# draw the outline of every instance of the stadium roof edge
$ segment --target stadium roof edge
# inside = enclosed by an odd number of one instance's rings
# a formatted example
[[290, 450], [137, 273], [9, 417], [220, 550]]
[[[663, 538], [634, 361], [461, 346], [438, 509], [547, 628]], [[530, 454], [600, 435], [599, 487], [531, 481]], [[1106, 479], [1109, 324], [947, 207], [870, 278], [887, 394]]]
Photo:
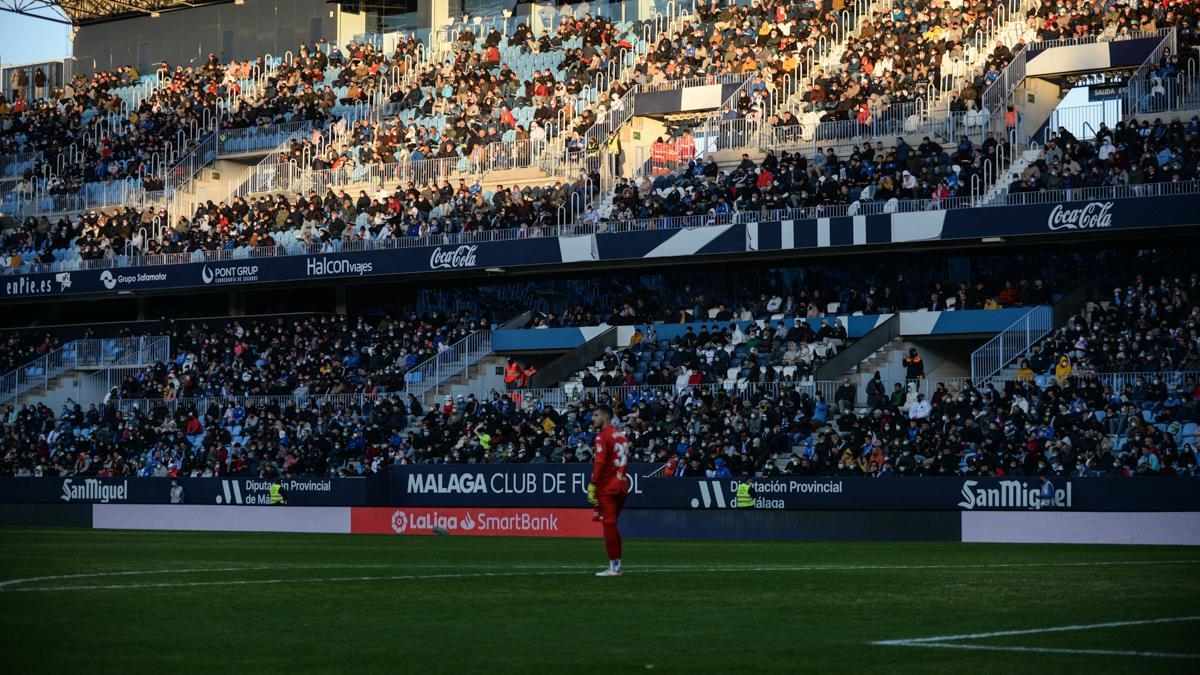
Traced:
[[230, 3], [234, 0], [0, 0], [0, 10], [44, 20], [78, 26], [149, 15], [156, 12], [173, 11], [207, 5]]

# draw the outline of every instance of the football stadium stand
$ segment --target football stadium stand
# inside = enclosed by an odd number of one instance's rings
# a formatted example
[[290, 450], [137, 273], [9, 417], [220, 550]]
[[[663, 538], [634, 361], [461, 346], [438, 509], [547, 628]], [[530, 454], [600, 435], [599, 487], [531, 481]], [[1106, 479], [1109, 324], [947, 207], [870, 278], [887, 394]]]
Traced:
[[[85, 71], [12, 68], [0, 104], [0, 288], [16, 314], [42, 300], [50, 310], [0, 340], [0, 474], [26, 476], [356, 476], [404, 463], [581, 462], [590, 459], [592, 410], [613, 404], [639, 460], [662, 463], [664, 476], [799, 475], [1121, 476], [1197, 474], [1195, 448], [1200, 411], [1200, 270], [1188, 254], [1200, 205], [1200, 4], [1183, 0], [1099, 3], [1081, 0], [651, 0], [527, 6], [380, 32], [317, 34], [284, 53], [235, 58], [217, 44], [192, 63], [129, 64]], [[85, 300], [125, 313], [127, 327], [71, 325]], [[280, 311], [245, 312], [244, 296], [261, 290]], [[225, 292], [228, 309], [213, 317], [198, 307]], [[797, 263], [807, 253], [845, 258]]]

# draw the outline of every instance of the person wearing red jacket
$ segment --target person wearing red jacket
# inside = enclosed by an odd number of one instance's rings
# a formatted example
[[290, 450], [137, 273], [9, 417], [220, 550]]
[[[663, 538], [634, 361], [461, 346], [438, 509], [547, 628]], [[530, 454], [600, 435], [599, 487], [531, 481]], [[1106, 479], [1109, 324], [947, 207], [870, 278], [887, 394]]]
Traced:
[[593, 411], [592, 424], [597, 433], [594, 444], [594, 465], [591, 482], [588, 486], [588, 499], [590, 504], [597, 509], [603, 526], [606, 552], [609, 560], [609, 567], [595, 576], [621, 576], [621, 562], [622, 544], [618, 526], [618, 519], [628, 493], [628, 484], [627, 472], [629, 444], [624, 434], [612, 424], [613, 414], [612, 408], [606, 405], [600, 405]]

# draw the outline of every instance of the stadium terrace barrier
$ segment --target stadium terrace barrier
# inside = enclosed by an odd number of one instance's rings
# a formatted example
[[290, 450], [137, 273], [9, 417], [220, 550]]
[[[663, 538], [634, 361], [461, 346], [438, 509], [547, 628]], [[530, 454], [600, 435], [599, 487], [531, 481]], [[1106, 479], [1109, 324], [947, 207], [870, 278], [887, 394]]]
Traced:
[[92, 507], [92, 528], [99, 529], [179, 530], [192, 531], [284, 532], [319, 533], [350, 533], [350, 507], [313, 507], [300, 509], [260, 508], [244, 506], [97, 504]]
[[[600, 224], [595, 230], [580, 226], [509, 230], [360, 242], [351, 245], [297, 245], [264, 249], [127, 258], [87, 263], [88, 270], [58, 271], [64, 264], [25, 267], [57, 271], [12, 275], [0, 281], [0, 297], [40, 297], [219, 286], [440, 273], [484, 273], [487, 269], [721, 255], [998, 237], [1035, 236], [1079, 237], [1088, 233], [1155, 230], [1194, 225], [1200, 220], [1200, 182], [1129, 186], [1121, 189], [1085, 189], [1044, 193], [1002, 195], [998, 202], [1025, 205], [999, 208], [920, 210], [866, 215], [847, 206], [846, 215], [816, 209]], [[158, 263], [129, 269], [123, 263]]]
[[[1056, 511], [995, 512], [897, 511], [643, 510], [630, 510], [622, 514], [621, 531], [626, 538], [672, 538], [734, 540], [878, 541], [940, 541], [974, 543], [1034, 543], [1200, 545], [1200, 512], [1103, 513]], [[289, 532], [346, 534], [431, 535], [435, 526], [454, 536], [600, 537], [601, 525], [593, 521], [591, 508], [507, 508], [347, 507], [261, 508], [246, 506], [95, 504], [0, 504], [0, 527], [57, 527], [175, 531]]]
[[[1193, 481], [1183, 478], [1058, 478], [1054, 497], [1047, 502], [1039, 496], [1039, 484], [1034, 478], [897, 478], [893, 480], [857, 477], [759, 478], [751, 482], [758, 493], [755, 504], [759, 510], [887, 510], [910, 511], [1039, 510], [1124, 511], [1200, 511], [1200, 492]], [[494, 506], [575, 507], [585, 498], [591, 470], [588, 464], [507, 465], [397, 465], [391, 468], [391, 503], [406, 506], [453, 507]], [[631, 485], [627, 509], [732, 509], [737, 482], [733, 479], [652, 478], [656, 465], [630, 465]]]
[[966, 542], [989, 543], [1050, 543], [1152, 545], [1200, 545], [1200, 513], [1093, 513], [1059, 512], [1018, 513], [1000, 512], [971, 512], [962, 514], [961, 541]]
[[[993, 511], [1200, 512], [1200, 492], [1192, 479], [1175, 477], [1093, 478], [1055, 478], [1056, 494], [1047, 502], [1040, 497], [1038, 482], [1033, 478], [931, 477], [878, 478], [826, 477], [754, 478], [758, 511]], [[476, 464], [467, 465], [394, 465], [387, 474], [345, 479], [299, 478], [284, 481], [289, 506], [363, 506], [444, 509], [468, 508], [572, 509], [586, 507], [586, 487], [591, 477], [591, 464]], [[170, 504], [170, 480], [162, 478], [102, 477], [72, 477], [48, 478], [0, 478], [0, 504]], [[660, 465], [630, 464], [631, 488], [626, 507], [632, 510], [720, 510], [733, 508], [737, 480], [704, 478], [657, 478]], [[185, 504], [205, 506], [267, 506], [270, 479], [238, 478], [180, 478]]]
[[[171, 481], [167, 478], [133, 477], [88, 477], [75, 476], [54, 478], [0, 478], [0, 503], [37, 503], [170, 504]], [[359, 506], [388, 503], [388, 480], [381, 475], [359, 478], [296, 478], [283, 481], [290, 506]], [[180, 478], [179, 482], [185, 491], [184, 503], [196, 505], [268, 505], [271, 480], [252, 477], [227, 478]]]

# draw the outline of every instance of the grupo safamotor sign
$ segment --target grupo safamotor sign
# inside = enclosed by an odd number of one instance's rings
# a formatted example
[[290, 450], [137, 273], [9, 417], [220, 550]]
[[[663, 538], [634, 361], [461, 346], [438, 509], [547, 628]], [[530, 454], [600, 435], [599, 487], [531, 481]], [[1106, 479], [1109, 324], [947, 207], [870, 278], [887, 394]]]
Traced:
[[[345, 279], [485, 270], [491, 267], [515, 268], [541, 265], [767, 252], [771, 251], [1004, 236], [1052, 235], [1059, 238], [1114, 231], [1194, 225], [1200, 218], [1200, 194], [1134, 199], [1075, 201], [1008, 207], [925, 211], [852, 217], [753, 222], [711, 227], [713, 237], [694, 237], [689, 230], [651, 228], [570, 238], [540, 237], [501, 241], [404, 247], [381, 250], [248, 258], [215, 262], [0, 276], [0, 297], [21, 298], [146, 291], [182, 288], [210, 288], [263, 283]], [[572, 245], [582, 239], [590, 239], [590, 246]]]
[[[784, 477], [752, 480], [758, 510], [904, 510], [949, 511], [1049, 509], [1087, 511], [1200, 511], [1200, 485], [1192, 478], [1055, 478], [1053, 494], [1045, 499], [1038, 481], [1031, 478], [906, 477], [902, 478], [828, 477], [806, 478]], [[386, 506], [456, 508], [586, 508], [586, 489], [591, 473], [590, 464], [519, 464], [515, 465], [409, 465], [392, 467], [389, 473], [362, 478], [334, 479], [289, 479], [283, 482], [291, 506]], [[0, 503], [114, 503], [169, 504], [171, 482], [164, 478], [121, 478], [65, 477], [57, 478], [0, 478]], [[628, 508], [678, 510], [734, 508], [736, 479], [652, 477], [658, 465], [631, 465]], [[181, 478], [186, 503], [214, 505], [268, 505], [270, 479], [238, 478]]]

